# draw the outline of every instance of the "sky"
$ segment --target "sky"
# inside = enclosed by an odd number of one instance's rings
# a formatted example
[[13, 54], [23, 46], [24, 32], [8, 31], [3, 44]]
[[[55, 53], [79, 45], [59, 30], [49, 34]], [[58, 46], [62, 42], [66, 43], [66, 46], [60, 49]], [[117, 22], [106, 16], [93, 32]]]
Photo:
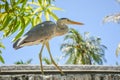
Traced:
[[[54, 0], [57, 2], [54, 2], [56, 6], [61, 8], [64, 10], [62, 11], [54, 11], [56, 15], [60, 18], [65, 17], [75, 21], [81, 22], [85, 24], [86, 25], [81, 26], [75, 25], [70, 25], [69, 28], [74, 28], [82, 34], [85, 32], [90, 32], [90, 36], [97, 36], [101, 38], [102, 40], [102, 42], [100, 42], [109, 48], [105, 51], [105, 57], [107, 61], [107, 62], [102, 65], [116, 65], [116, 60], [120, 65], [120, 54], [118, 58], [117, 59], [115, 53], [118, 43], [120, 43], [120, 37], [118, 36], [120, 33], [120, 24], [114, 23], [112, 22], [103, 24], [102, 22], [103, 18], [107, 15], [110, 15], [114, 13], [120, 12], [120, 4], [119, 4], [114, 0], [76, 0]], [[21, 60], [26, 61], [32, 58], [32, 63], [30, 64], [39, 64], [39, 59], [38, 55], [40, 51], [41, 47], [41, 44], [39, 45], [30, 46], [26, 47], [16, 50], [11, 46], [13, 46], [12, 39], [15, 37], [16, 33], [11, 36], [2, 40], [2, 41], [6, 47], [6, 49], [4, 50], [2, 50], [2, 55], [5, 61], [6, 66], [7, 65], [11, 65], [15, 63], [13, 62], [19, 61]], [[54, 59], [55, 59], [61, 56], [62, 54], [61, 50], [60, 52], [60, 47], [63, 42], [65, 41], [63, 41], [65, 34], [64, 36], [56, 37], [52, 39], [49, 41], [52, 55], [53, 55]], [[44, 48], [43, 53], [43, 57], [47, 57], [49, 58], [48, 52], [47, 52], [46, 48]], [[65, 60], [64, 59], [59, 62], [60, 65], [64, 65], [63, 64]], [[26, 31], [27, 33], [27, 30]]]

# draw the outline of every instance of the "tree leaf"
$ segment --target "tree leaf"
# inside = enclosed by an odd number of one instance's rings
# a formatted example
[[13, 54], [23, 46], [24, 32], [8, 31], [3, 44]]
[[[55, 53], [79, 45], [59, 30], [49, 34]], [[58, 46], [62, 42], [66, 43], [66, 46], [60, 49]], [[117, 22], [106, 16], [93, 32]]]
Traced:
[[49, 10], [47, 10], [50, 15], [50, 17], [51, 15], [56, 22], [58, 19], [58, 17], [52, 12], [48, 9]]
[[18, 33], [16, 37], [12, 40], [13, 42], [17, 40], [21, 37], [24, 32], [24, 28], [22, 28]]
[[30, 18], [25, 19], [26, 23], [25, 21], [25, 26], [28, 26], [30, 22]]
[[0, 62], [5, 63], [3, 58], [0, 54]]
[[32, 61], [32, 59], [29, 59], [29, 60], [25, 62], [21, 60], [14, 63], [15, 64], [19, 65], [20, 64], [30, 64]]
[[42, 10], [41, 8], [38, 8], [34, 10], [33, 14], [39, 13], [43, 11]]
[[4, 49], [5, 49], [5, 47], [0, 41], [0, 47]]
[[47, 0], [48, 3], [51, 4], [52, 0]]
[[5, 11], [8, 12], [9, 10], [9, 5], [7, 1], [5, 3]]
[[31, 1], [34, 2], [34, 0]]
[[62, 10], [64, 9], [60, 8], [54, 6], [52, 6], [51, 5], [50, 10], [59, 10], [64, 11]]
[[120, 52], [120, 43], [119, 43], [117, 48], [116, 51], [116, 56], [117, 58]]
[[7, 13], [0, 13], [0, 24], [2, 25], [4, 21], [6, 18]]
[[5, 8], [5, 4], [0, 4], [0, 9], [4, 9]]
[[42, 22], [42, 18], [41, 20], [42, 16], [42, 13], [40, 13], [38, 14], [39, 18], [39, 22]]
[[17, 31], [20, 25], [20, 21], [17, 21], [17, 18], [16, 20], [17, 22], [16, 23], [14, 22], [15, 24], [14, 28], [12, 30], [11, 34], [12, 34]]
[[6, 37], [10, 35], [12, 31], [12, 29], [13, 29], [15, 25], [14, 24], [15, 21], [13, 19], [9, 22], [11, 23], [9, 25], [8, 23], [7, 30], [4, 30], [4, 35], [2, 36]]
[[39, 6], [39, 3], [33, 2], [28, 2], [28, 4], [33, 4], [37, 6]]
[[45, 11], [44, 14], [47, 21], [49, 21], [50, 20], [48, 11]]
[[26, 64], [30, 64], [32, 61], [32, 59], [29, 59], [26, 63]]
[[23, 16], [20, 16], [21, 26], [22, 29], [24, 27], [25, 29], [25, 20]]
[[42, 0], [43, 2], [43, 6], [46, 7], [47, 3], [47, 1], [46, 0]]
[[[23, 0], [22, 3], [22, 8], [21, 8], [22, 10], [25, 6], [27, 2], [27, 0]], [[18, 1], [19, 4], [19, 1], [22, 2], [19, 0]]]
[[8, 15], [7, 14], [4, 18], [2, 28], [1, 26], [0, 31], [6, 28], [9, 23], [11, 19], [12, 18]]
[[32, 27], [36, 26], [34, 24], [34, 20], [36, 19], [32, 18], [32, 20], [31, 18]]
[[43, 58], [42, 60], [48, 65], [52, 64], [51, 60], [50, 60], [47, 58]]
[[15, 5], [15, 0], [10, 0], [10, 3], [13, 8]]
[[36, 16], [34, 20], [34, 25], [37, 25], [40, 21], [38, 20], [40, 20], [39, 16]]
[[42, 0], [38, 0], [39, 4], [41, 5], [42, 4]]

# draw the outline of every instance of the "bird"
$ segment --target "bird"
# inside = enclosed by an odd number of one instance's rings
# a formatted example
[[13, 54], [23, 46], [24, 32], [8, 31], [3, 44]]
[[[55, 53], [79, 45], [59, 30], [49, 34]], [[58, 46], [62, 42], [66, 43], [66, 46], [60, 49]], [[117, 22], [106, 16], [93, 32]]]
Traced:
[[73, 21], [67, 18], [61, 18], [59, 19], [58, 19], [56, 23], [52, 21], [45, 21], [41, 23], [38, 24], [31, 29], [25, 34], [24, 33], [23, 37], [19, 38], [13, 45], [13, 48], [17, 50], [18, 49], [23, 48], [21, 47], [28, 46], [37, 45], [41, 43], [42, 45], [39, 55], [40, 64], [41, 66], [41, 70], [42, 74], [44, 74], [43, 70], [42, 59], [42, 52], [45, 45], [47, 49], [50, 57], [51, 61], [58, 70], [63, 74], [63, 72], [61, 68], [56, 64], [53, 58], [51, 53], [49, 44], [49, 40], [55, 37], [64, 35], [64, 34], [68, 33], [69, 29], [67, 25], [71, 24], [82, 25], [84, 24], [80, 22]]

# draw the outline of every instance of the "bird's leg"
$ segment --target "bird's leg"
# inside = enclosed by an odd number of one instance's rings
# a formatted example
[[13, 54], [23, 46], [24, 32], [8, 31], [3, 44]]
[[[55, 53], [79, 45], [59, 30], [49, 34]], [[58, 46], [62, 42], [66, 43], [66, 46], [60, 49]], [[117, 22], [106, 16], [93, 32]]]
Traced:
[[44, 46], [44, 42], [43, 44], [39, 54], [40, 65], [42, 74], [44, 75], [42, 62], [42, 53]]
[[64, 74], [62, 70], [56, 63], [54, 60], [50, 51], [49, 42], [46, 42], [46, 47], [50, 56], [51, 60], [51, 61], [55, 66], [58, 70], [60, 70], [61, 73]]

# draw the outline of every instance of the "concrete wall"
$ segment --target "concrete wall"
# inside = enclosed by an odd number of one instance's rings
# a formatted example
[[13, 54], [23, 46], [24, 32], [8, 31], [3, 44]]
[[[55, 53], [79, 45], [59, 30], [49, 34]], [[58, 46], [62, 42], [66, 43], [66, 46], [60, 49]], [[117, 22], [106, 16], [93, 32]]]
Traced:
[[120, 66], [92, 66], [88, 65], [86, 66], [74, 65], [60, 66], [64, 72], [63, 76], [58, 70], [55, 70], [57, 69], [53, 66], [44, 66], [44, 69], [45, 75], [42, 75], [41, 73], [40, 66], [36, 65], [13, 65], [11, 66], [0, 66], [0, 80], [120, 80]]

